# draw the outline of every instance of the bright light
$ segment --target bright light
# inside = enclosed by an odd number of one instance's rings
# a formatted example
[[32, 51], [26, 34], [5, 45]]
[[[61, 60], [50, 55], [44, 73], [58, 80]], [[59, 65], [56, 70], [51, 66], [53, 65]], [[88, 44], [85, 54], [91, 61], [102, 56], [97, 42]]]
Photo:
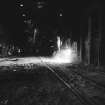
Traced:
[[61, 12], [60, 15], [61, 16], [63, 16]]
[[45, 6], [45, 2], [37, 2], [36, 5], [37, 3], [37, 8], [43, 8]]
[[20, 3], [20, 7], [23, 7], [25, 5], [21, 4]]
[[22, 14], [23, 17], [26, 17], [26, 14]]
[[[71, 39], [66, 40], [65, 42], [61, 41], [61, 38], [59, 37], [57, 37], [57, 41], [56, 43], [58, 47], [58, 50], [54, 52], [52, 56], [50, 57], [32, 57], [16, 58], [8, 60], [7, 59], [9, 58], [6, 58], [0, 59], [0, 66], [5, 65], [5, 66], [8, 65], [15, 65], [13, 64], [21, 65], [33, 63], [31, 64], [37, 64], [37, 65], [39, 64], [43, 66], [45, 63], [53, 65], [68, 64], [74, 64], [79, 62], [79, 58], [77, 52], [77, 43], [75, 42], [71, 43], [70, 40]], [[14, 61], [14, 59], [17, 59], [17, 61]]]
[[63, 43], [60, 39], [60, 37], [57, 37], [57, 42], [58, 50], [54, 52], [52, 57], [51, 58], [47, 58], [43, 57], [41, 58], [43, 62], [49, 63], [52, 64], [59, 64], [72, 63], [76, 62], [78, 59], [77, 52], [75, 47], [76, 47], [78, 46], [74, 46], [75, 44], [74, 43], [76, 42], [72, 43], [74, 44], [72, 45], [71, 46], [70, 39], [65, 42], [67, 43], [61, 44]]
[[57, 44], [58, 50], [60, 50], [62, 42], [61, 41], [59, 35], [57, 38]]
[[37, 8], [42, 8], [43, 6], [42, 5], [38, 5]]
[[[59, 47], [58, 46], [58, 51], [54, 53], [53, 58], [52, 58], [54, 62], [59, 63], [73, 63], [77, 58], [77, 53], [75, 49], [73, 48], [76, 46], [72, 46], [71, 41], [70, 43], [70, 39], [66, 40], [64, 44], [63, 41], [59, 40], [61, 39], [59, 38], [58, 37], [57, 44]], [[59, 43], [58, 44], [58, 42], [59, 42]], [[59, 49], [60, 49], [60, 50], [59, 51]]]

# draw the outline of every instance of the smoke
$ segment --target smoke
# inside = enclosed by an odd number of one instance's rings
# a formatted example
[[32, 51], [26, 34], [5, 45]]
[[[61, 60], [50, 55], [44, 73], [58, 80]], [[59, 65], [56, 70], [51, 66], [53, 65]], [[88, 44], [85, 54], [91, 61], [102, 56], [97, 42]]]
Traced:
[[53, 55], [50, 57], [41, 57], [43, 56], [39, 57], [30, 57], [18, 58], [14, 58], [17, 60], [12, 59], [8, 59], [8, 60], [5, 58], [1, 59], [0, 62], [0, 66], [6, 65], [10, 66], [8, 65], [16, 65], [14, 64], [19, 65], [23, 65], [27, 64], [25, 65], [31, 64], [35, 64], [39, 65], [38, 64], [43, 66], [44, 64], [45, 63], [53, 65], [64, 64], [74, 64], [79, 62], [79, 60], [77, 48], [77, 42], [75, 42], [71, 43], [70, 40], [71, 39], [69, 39], [64, 42], [62, 41], [60, 37], [57, 37], [57, 43], [56, 41], [57, 47], [57, 51], [54, 51]]
[[57, 37], [57, 44], [58, 50], [53, 53], [52, 57], [47, 58], [43, 57], [41, 58], [43, 62], [46, 62], [52, 64], [50, 63], [55, 64], [61, 64], [70, 63], [74, 63], [78, 61], [79, 60], [78, 56], [77, 47], [77, 43], [75, 42], [71, 44], [70, 39], [66, 40], [64, 44], [63, 41], [61, 41], [60, 37]]

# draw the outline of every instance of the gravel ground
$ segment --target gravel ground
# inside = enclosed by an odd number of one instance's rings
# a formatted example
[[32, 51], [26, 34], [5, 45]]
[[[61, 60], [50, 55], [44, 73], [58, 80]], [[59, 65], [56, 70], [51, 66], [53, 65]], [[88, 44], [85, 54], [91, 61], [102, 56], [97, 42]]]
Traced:
[[[44, 67], [40, 67], [37, 65], [33, 65], [35, 66], [31, 69], [30, 67], [24, 67], [26, 68], [20, 67], [15, 67], [14, 69], [10, 70], [8, 70], [12, 68], [6, 67], [1, 67], [0, 77], [0, 105], [86, 105], [83, 103], [81, 103], [80, 99], [72, 93], [72, 91], [61, 82], [48, 68]], [[105, 92], [104, 83], [103, 83], [105, 79], [104, 75], [99, 72], [99, 69], [95, 71], [87, 70], [81, 67], [70, 67], [62, 69], [62, 71], [60, 67], [53, 67], [62, 78], [74, 88], [78, 90], [81, 95], [81, 96], [86, 97], [86, 101], [87, 99], [90, 103], [93, 102], [94, 104], [95, 105], [105, 105]], [[90, 79], [94, 80], [92, 83], [91, 80], [88, 80]], [[94, 105], [92, 104], [85, 104], [88, 105]], [[88, 79], [84, 78], [85, 77], [88, 77]], [[82, 77], [81, 74], [84, 76], [84, 77]]]

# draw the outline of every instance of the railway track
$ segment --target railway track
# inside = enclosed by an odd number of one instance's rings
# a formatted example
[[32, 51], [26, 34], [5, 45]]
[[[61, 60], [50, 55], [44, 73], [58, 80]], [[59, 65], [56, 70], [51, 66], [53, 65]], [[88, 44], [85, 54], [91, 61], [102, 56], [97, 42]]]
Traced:
[[[82, 77], [83, 80], [87, 81], [93, 85], [94, 88], [95, 86], [96, 90], [98, 90], [102, 93], [104, 94], [103, 96], [105, 100], [105, 90], [105, 86], [98, 82], [92, 79], [87, 76], [86, 76], [81, 73], [80, 74], [78, 70], [78, 72], [72, 71], [69, 72], [73, 73], [78, 76]], [[105, 102], [103, 103], [97, 102], [97, 100], [96, 99], [92, 99], [93, 101], [94, 102], [98, 105], [104, 105], [105, 103]], [[101, 95], [101, 97], [102, 97], [102, 96]]]
[[105, 86], [98, 82], [94, 80], [89, 78], [89, 77], [86, 76], [81, 73], [73, 71], [72, 72], [80, 76], [86, 80], [91, 81], [93, 83], [95, 83], [98, 88], [103, 89], [105, 90]]
[[[57, 68], [46, 63], [41, 60], [42, 63], [44, 67], [46, 67], [50, 72], [51, 70], [51, 74], [52, 72], [57, 78], [58, 79], [60, 80], [62, 84], [66, 87], [73, 93], [77, 100], [79, 100], [80, 104], [79, 105], [105, 105], [105, 104], [95, 101], [97, 100], [93, 98], [91, 98], [82, 90], [78, 88], [80, 86], [76, 86], [68, 80], [73, 79], [68, 77], [68, 76], [64, 71], [60, 70], [60, 68], [57, 69]], [[96, 86], [98, 89], [103, 90], [105, 91], [105, 86], [104, 86], [96, 81], [92, 80], [92, 79], [87, 77], [84, 75], [83, 74], [83, 73], [78, 70], [74, 69], [73, 70], [69, 70], [69, 73], [73, 74], [71, 75], [76, 75], [78, 77], [82, 77], [83, 80], [88, 81], [94, 85], [92, 86]], [[30, 68], [31, 69], [30, 65], [28, 69]], [[75, 104], [77, 105], [79, 104]], [[33, 65], [32, 66], [33, 68]]]
[[63, 84], [77, 97], [77, 100], [78, 98], [81, 104], [82, 105], [98, 105], [100, 104], [96, 102], [92, 99], [91, 99], [83, 92], [74, 87], [73, 85], [68, 82], [67, 83], [67, 79], [66, 81], [62, 76], [57, 73], [55, 69], [50, 66], [46, 63], [44, 63], [44, 66], [50, 70]]

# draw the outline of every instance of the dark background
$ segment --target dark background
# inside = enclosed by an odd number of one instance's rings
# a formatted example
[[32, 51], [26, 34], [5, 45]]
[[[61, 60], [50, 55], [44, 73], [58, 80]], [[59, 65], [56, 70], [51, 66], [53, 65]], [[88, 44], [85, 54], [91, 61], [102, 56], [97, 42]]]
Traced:
[[[95, 4], [97, 4], [97, 6], [104, 6], [104, 2], [99, 0], [78, 0], [80, 1], [74, 0], [70, 0], [72, 1], [66, 0], [67, 1], [63, 0], [62, 1], [58, 0], [54, 2], [53, 0], [48, 1], [46, 0], [45, 0], [47, 5], [44, 9], [37, 9], [34, 7], [34, 3], [38, 0], [13, 0], [9, 1], [3, 0], [1, 1], [0, 2], [0, 23], [4, 25], [4, 26], [8, 32], [9, 33], [9, 37], [13, 37], [17, 39], [18, 38], [21, 36], [22, 39], [23, 33], [24, 23], [24, 19], [21, 14], [27, 11], [28, 11], [28, 17], [31, 17], [32, 14], [33, 18], [37, 15], [38, 17], [40, 13], [40, 16], [39, 21], [41, 20], [43, 24], [49, 24], [49, 25], [54, 27], [57, 26], [58, 22], [58, 21], [62, 21], [63, 26], [72, 28], [72, 29], [74, 33], [77, 32], [77, 34], [79, 33], [80, 29], [80, 22], [84, 22], [82, 21], [86, 19], [85, 18], [84, 16], [89, 12], [87, 12], [90, 7], [90, 10], [88, 11], [92, 11], [94, 8]], [[63, 11], [63, 16], [61, 20], [57, 17], [57, 12], [58, 14], [60, 10]], [[23, 3], [24, 5], [24, 9], [21, 9], [18, 4], [20, 3]], [[104, 11], [104, 8], [103, 9]]]
[[[105, 41], [105, 6], [105, 1], [103, 0], [60, 0], [52, 1], [54, 0], [13, 0], [9, 1], [3, 0], [1, 1], [0, 2], [0, 26], [1, 28], [0, 40], [5, 40], [5, 41], [14, 43], [20, 45], [25, 45], [26, 41], [26, 37], [24, 34], [25, 25], [24, 21], [30, 18], [32, 19], [34, 24], [39, 24], [40, 27], [42, 27], [42, 29], [46, 29], [45, 28], [51, 31], [51, 32], [56, 29], [60, 29], [60, 31], [70, 30], [72, 33], [72, 39], [78, 41], [80, 38], [81, 37], [85, 39], [88, 33], [88, 17], [91, 16], [92, 16], [93, 20], [93, 26], [96, 27], [96, 31], [98, 26], [96, 21], [98, 21], [97, 18], [99, 18], [100, 15], [102, 19], [102, 26], [101, 30], [102, 36], [101, 46], [102, 52], [102, 59], [105, 55], [105, 47], [104, 49]], [[37, 8], [37, 4], [35, 4], [39, 1], [41, 1], [45, 3], [45, 5], [43, 8], [39, 9]], [[24, 4], [24, 7], [22, 8], [18, 5], [20, 4]], [[49, 36], [53, 36], [53, 34], [50, 34], [46, 37], [48, 38], [52, 38]], [[23, 17], [22, 14], [23, 14], [26, 13], [26, 17]], [[64, 15], [60, 17], [59, 14], [61, 13]], [[64, 34], [63, 34], [64, 36], [66, 35]]]

